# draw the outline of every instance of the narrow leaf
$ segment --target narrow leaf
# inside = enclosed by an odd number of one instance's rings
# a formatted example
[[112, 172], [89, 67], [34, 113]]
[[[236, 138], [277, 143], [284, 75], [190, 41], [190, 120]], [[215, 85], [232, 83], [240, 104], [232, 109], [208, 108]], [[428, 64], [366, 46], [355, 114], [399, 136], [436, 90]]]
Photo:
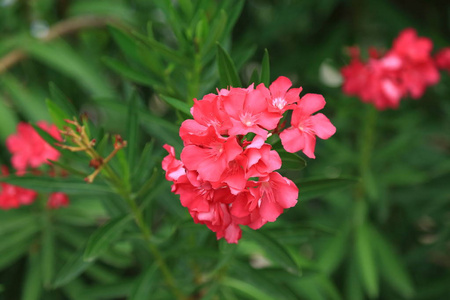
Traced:
[[11, 175], [7, 177], [1, 177], [0, 181], [34, 190], [38, 192], [48, 193], [57, 192], [62, 192], [73, 195], [80, 194], [80, 195], [93, 194], [107, 194], [112, 193], [109, 187], [100, 184], [94, 183], [89, 184], [79, 179], [69, 178], [41, 177], [37, 177], [29, 175], [19, 176]]
[[367, 228], [367, 224], [362, 224], [357, 227], [356, 234], [356, 258], [363, 285], [367, 294], [370, 298], [374, 298], [378, 297], [379, 290], [378, 281], [378, 275], [374, 256], [373, 252], [373, 248], [371, 244], [371, 236]]
[[294, 258], [290, 255], [288, 250], [282, 245], [277, 241], [268, 235], [259, 230], [253, 230], [249, 228], [245, 227], [243, 229], [246, 235], [251, 239], [255, 241], [270, 257], [274, 261], [278, 263], [286, 269], [291, 270], [299, 271], [299, 268]]
[[42, 299], [42, 285], [39, 255], [36, 253], [30, 253], [28, 260], [28, 266], [23, 285], [21, 300], [37, 300]]
[[55, 288], [65, 285], [77, 277], [87, 269], [92, 263], [91, 261], [87, 261], [83, 260], [83, 256], [84, 250], [82, 249], [72, 255], [72, 257], [64, 264], [60, 270], [56, 275], [52, 286]]
[[226, 88], [228, 86], [239, 87], [241, 86], [241, 82], [235, 66], [231, 58], [228, 54], [222, 47], [221, 45], [217, 43], [217, 60], [220, 79], [220, 84], [222, 88]]
[[158, 275], [156, 265], [153, 265], [142, 273], [142, 274], [137, 280], [131, 292], [129, 299], [132, 300], [146, 300], [151, 298], [157, 285], [156, 284], [158, 281]]
[[265, 50], [261, 66], [261, 77], [260, 82], [264, 84], [267, 87], [269, 87], [270, 83], [270, 69], [269, 54], [267, 49], [265, 49]]
[[290, 153], [283, 150], [279, 150], [278, 153], [282, 161], [282, 170], [300, 170], [306, 167], [307, 163], [302, 157], [295, 153]]
[[131, 215], [123, 215], [115, 218], [111, 220], [106, 224], [94, 232], [90, 237], [87, 244], [86, 249], [82, 258], [87, 261], [92, 261], [96, 258], [111, 245], [114, 240], [118, 237], [128, 224], [128, 222], [132, 219]]
[[191, 115], [190, 111], [190, 107], [186, 103], [182, 101], [169, 96], [161, 95], [159, 95], [161, 99], [176, 109], [190, 116]]
[[319, 179], [303, 181], [299, 180], [295, 181], [295, 182], [299, 188], [300, 192], [300, 199], [306, 200], [321, 196], [333, 191], [349, 187], [357, 183], [358, 180], [350, 178], [336, 178], [332, 179]]
[[68, 115], [72, 117], [77, 117], [78, 113], [76, 109], [70, 100], [55, 84], [51, 82], [49, 85], [51, 100], [57, 105]]
[[137, 112], [138, 110], [137, 105], [138, 101], [136, 91], [133, 91], [129, 105], [128, 112], [126, 127], [127, 137], [128, 144], [126, 149], [127, 153], [127, 159], [129, 170], [130, 174], [135, 168], [136, 158], [139, 145], [138, 144], [139, 120], [139, 116]]

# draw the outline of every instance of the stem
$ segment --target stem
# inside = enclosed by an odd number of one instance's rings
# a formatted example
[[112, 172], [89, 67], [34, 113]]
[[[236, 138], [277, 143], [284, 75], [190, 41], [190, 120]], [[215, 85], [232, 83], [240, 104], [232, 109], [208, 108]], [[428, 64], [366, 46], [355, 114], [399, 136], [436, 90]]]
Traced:
[[136, 203], [134, 198], [131, 197], [128, 190], [124, 189], [123, 185], [120, 180], [117, 176], [112, 169], [108, 166], [104, 169], [108, 175], [108, 177], [112, 179], [117, 186], [119, 193], [129, 206], [133, 214], [135, 221], [143, 236], [149, 250], [156, 260], [157, 263], [169, 288], [176, 298], [177, 299], [182, 300], [186, 299], [176, 285], [174, 278], [163, 257], [157, 247], [152, 243], [151, 238], [152, 234], [150, 229], [145, 223], [142, 212], [138, 207]]
[[359, 168], [359, 174], [362, 180], [360, 184], [356, 187], [355, 194], [354, 221], [356, 226], [363, 224], [367, 213], [367, 206], [366, 199], [370, 191], [371, 169], [371, 159], [375, 136], [376, 122], [378, 111], [372, 106], [367, 106], [366, 113], [360, 139]]

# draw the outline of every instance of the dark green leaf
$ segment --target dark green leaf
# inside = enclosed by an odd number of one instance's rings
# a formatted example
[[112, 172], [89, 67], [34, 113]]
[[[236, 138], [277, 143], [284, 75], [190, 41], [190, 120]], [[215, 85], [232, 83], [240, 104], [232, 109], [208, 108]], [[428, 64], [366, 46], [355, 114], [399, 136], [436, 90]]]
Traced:
[[367, 294], [370, 298], [377, 298], [379, 293], [378, 278], [378, 272], [373, 251], [373, 246], [371, 243], [372, 237], [368, 229], [368, 225], [364, 223], [357, 227], [356, 234], [356, 242], [355, 246], [357, 266], [359, 270], [361, 276], [361, 280], [364, 286], [365, 290]]
[[62, 267], [55, 277], [55, 281], [54, 281], [52, 286], [55, 288], [65, 285], [77, 277], [87, 269], [92, 263], [92, 261], [87, 261], [83, 260], [84, 249], [82, 248], [71, 256]]
[[102, 254], [122, 232], [128, 224], [132, 219], [131, 215], [123, 215], [125, 216], [120, 216], [113, 219], [93, 233], [89, 239], [84, 254], [83, 258], [87, 261], [91, 261], [95, 260], [98, 256]]
[[133, 82], [158, 89], [161, 84], [157, 81], [153, 79], [147, 74], [137, 70], [130, 67], [124, 63], [115, 59], [107, 57], [103, 57], [102, 60], [108, 67], [117, 73], [125, 78], [130, 80]]
[[138, 107], [137, 109], [138, 100], [137, 91], [133, 91], [133, 92], [129, 106], [128, 111], [127, 121], [126, 125], [127, 139], [128, 144], [126, 149], [127, 153], [127, 160], [129, 168], [129, 173], [131, 173], [135, 168], [137, 154], [139, 146], [138, 142], [139, 122]]
[[294, 170], [298, 171], [306, 167], [307, 163], [302, 157], [295, 153], [290, 153], [283, 150], [279, 150], [278, 153], [282, 161], [282, 170]]
[[25, 279], [23, 284], [21, 300], [37, 300], [42, 299], [42, 282], [40, 266], [41, 263], [39, 259], [39, 255], [36, 253], [30, 253], [28, 260], [28, 266]]
[[217, 61], [220, 79], [220, 87], [225, 88], [228, 86], [239, 87], [241, 86], [241, 82], [235, 66], [231, 58], [228, 54], [222, 47], [221, 45], [217, 43]]
[[388, 284], [405, 298], [411, 298], [414, 293], [414, 287], [410, 276], [402, 263], [401, 264], [402, 259], [396, 253], [392, 245], [371, 225], [369, 229], [370, 234], [374, 248], [375, 254], [379, 260], [380, 272]]
[[260, 289], [241, 280], [239, 280], [229, 277], [227, 277], [222, 280], [222, 284], [233, 289], [240, 294], [251, 299], [264, 300], [273, 300], [273, 298], [260, 290]]
[[281, 244], [277, 241], [268, 235], [259, 230], [253, 230], [246, 227], [242, 229], [248, 237], [256, 242], [268, 255], [273, 261], [279, 263], [283, 267], [289, 270], [298, 272], [299, 268], [294, 258], [290, 254], [288, 250]]
[[20, 186], [34, 190], [38, 192], [48, 193], [55, 192], [62, 192], [73, 195], [80, 194], [80, 195], [93, 194], [108, 194], [113, 192], [107, 186], [95, 183], [89, 184], [79, 179], [71, 178], [40, 177], [30, 176], [32, 175], [18, 176], [11, 175], [9, 176], [0, 178], [0, 182], [5, 182], [11, 184]]
[[70, 118], [78, 116], [77, 110], [76, 109], [69, 98], [65, 95], [63, 93], [55, 84], [51, 82], [49, 85], [51, 100], [63, 110], [66, 114], [70, 116]]
[[157, 285], [158, 279], [158, 275], [156, 265], [153, 265], [142, 273], [142, 274], [136, 281], [130, 295], [129, 300], [146, 300], [151, 298]]
[[69, 115], [53, 102], [47, 98], [46, 102], [47, 108], [49, 112], [53, 122], [57, 127], [61, 129], [68, 124], [64, 121], [68, 119], [70, 120], [73, 117]]
[[349, 178], [336, 178], [334, 179], [321, 179], [301, 181], [295, 181], [299, 189], [299, 199], [306, 200], [321, 196], [333, 191], [348, 187], [358, 182], [358, 180]]
[[161, 99], [176, 109], [190, 116], [190, 106], [186, 104], [186, 103], [182, 101], [169, 96], [161, 95], [159, 95]]
[[269, 54], [267, 49], [265, 49], [265, 50], [261, 66], [261, 77], [260, 82], [264, 84], [267, 87], [269, 87], [270, 83], [270, 69]]

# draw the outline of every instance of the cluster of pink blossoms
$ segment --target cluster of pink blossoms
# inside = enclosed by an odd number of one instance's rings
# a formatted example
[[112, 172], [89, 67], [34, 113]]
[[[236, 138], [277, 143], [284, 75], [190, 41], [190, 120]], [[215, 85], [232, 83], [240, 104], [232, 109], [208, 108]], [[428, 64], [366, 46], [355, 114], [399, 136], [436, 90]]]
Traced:
[[[163, 146], [169, 153], [162, 162], [162, 166], [166, 173], [166, 179], [173, 182], [172, 191], [180, 196], [181, 204], [188, 209], [195, 222], [204, 224], [216, 234], [218, 239], [224, 237], [228, 243], [237, 243], [241, 236], [242, 231], [239, 225], [245, 225], [256, 230], [266, 223], [275, 221], [284, 209], [292, 207], [297, 203], [298, 188], [292, 181], [276, 172], [283, 165], [280, 156], [267, 141], [268, 137], [281, 131], [279, 135], [284, 148], [289, 152], [303, 151], [309, 158], [314, 158], [316, 136], [323, 139], [331, 137], [336, 130], [327, 117], [320, 113], [311, 115], [324, 107], [325, 101], [321, 95], [307, 94], [300, 99], [301, 88], [290, 88], [292, 84], [288, 78], [280, 77], [267, 88], [262, 83], [256, 87], [221, 89], [217, 94], [209, 94], [200, 100], [194, 99], [194, 105], [191, 109], [192, 118], [183, 122], [180, 129], [180, 136], [185, 144], [181, 153], [180, 160], [176, 159], [174, 147], [167, 145]], [[292, 110], [291, 126], [283, 130], [282, 114]]]
[[397, 108], [401, 99], [408, 96], [414, 99], [421, 98], [427, 87], [438, 83], [440, 76], [438, 68], [448, 68], [450, 71], [450, 52], [442, 52], [434, 59], [431, 54], [433, 43], [429, 38], [419, 37], [414, 29], [404, 29], [395, 40], [392, 48], [383, 55], [372, 49], [368, 62], [363, 62], [360, 58], [360, 54], [358, 48], [351, 48], [351, 61], [349, 65], [342, 68], [341, 72], [344, 78], [343, 92], [348, 95], [358, 96], [364, 102], [370, 102], [374, 104], [377, 109], [382, 110], [389, 108]]
[[[16, 170], [16, 174], [20, 176], [25, 174], [29, 167], [32, 171], [44, 164], [48, 164], [48, 159], [53, 160], [58, 160], [60, 153], [41, 138], [34, 128], [29, 124], [21, 122], [17, 127], [17, 134], [10, 135], [6, 141], [6, 146], [12, 155], [11, 164]], [[22, 205], [28, 205], [34, 202], [37, 196], [35, 191], [5, 183], [1, 183], [0, 196], [0, 209], [18, 208]], [[55, 209], [69, 204], [69, 199], [67, 195], [61, 192], [55, 192], [50, 194], [47, 203], [48, 208]], [[50, 125], [43, 121], [36, 123], [39, 127], [47, 132], [57, 140], [61, 140], [60, 133], [55, 125]], [[9, 173], [7, 167], [2, 166], [1, 175], [6, 177]]]

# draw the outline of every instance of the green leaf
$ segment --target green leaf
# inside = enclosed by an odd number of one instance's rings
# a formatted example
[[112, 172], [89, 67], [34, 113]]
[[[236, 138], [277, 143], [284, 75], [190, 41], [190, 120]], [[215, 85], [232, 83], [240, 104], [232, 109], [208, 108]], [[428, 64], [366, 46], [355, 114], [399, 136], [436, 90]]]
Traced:
[[95, 183], [89, 184], [79, 179], [72, 178], [40, 177], [36, 177], [31, 175], [19, 176], [9, 175], [11, 176], [0, 178], [0, 182], [4, 182], [34, 190], [38, 192], [48, 193], [57, 192], [63, 192], [72, 195], [103, 194], [108, 194], [113, 193], [108, 186]]
[[29, 249], [31, 245], [32, 239], [28, 239], [23, 242], [24, 243], [16, 244], [13, 249], [8, 249], [8, 251], [5, 251], [1, 253], [0, 258], [0, 270], [4, 269], [12, 264], [26, 253]]
[[117, 28], [110, 26], [109, 25], [108, 29], [111, 34], [111, 35], [116, 43], [123, 52], [124, 52], [126, 56], [135, 60], [138, 58], [136, 48], [137, 48], [135, 40], [129, 35], [127, 34], [123, 31]]
[[259, 230], [253, 230], [246, 227], [242, 229], [248, 237], [256, 242], [269, 256], [273, 261], [279, 263], [280, 265], [288, 270], [299, 272], [299, 268], [297, 263], [295, 259], [291, 256], [289, 252], [284, 246], [274, 239], [268, 235]]
[[345, 300], [363, 300], [365, 299], [360, 279], [360, 275], [357, 266], [357, 260], [351, 257], [348, 264], [346, 276], [345, 281]]
[[46, 223], [43, 229], [42, 236], [41, 259], [41, 275], [43, 283], [46, 288], [50, 288], [53, 279], [55, 264], [55, 240], [54, 233], [51, 222], [48, 218], [45, 222]]
[[14, 103], [26, 117], [29, 120], [33, 121], [48, 120], [50, 119], [49, 114], [42, 99], [38, 97], [25, 88], [16, 78], [10, 75], [2, 74], [0, 81], [4, 90], [8, 91]]
[[129, 168], [129, 174], [135, 170], [136, 159], [139, 146], [138, 142], [139, 122], [139, 117], [137, 105], [138, 101], [137, 91], [133, 91], [129, 105], [128, 112], [126, 127], [127, 137], [127, 142], [128, 142], [126, 150], [127, 152], [127, 160]]
[[355, 246], [357, 265], [361, 276], [361, 280], [364, 286], [365, 290], [367, 294], [370, 298], [377, 298], [379, 293], [378, 278], [378, 274], [374, 255], [373, 250], [373, 246], [371, 243], [371, 235], [368, 229], [368, 225], [364, 223], [357, 227], [356, 232], [356, 242]]
[[225, 88], [228, 86], [239, 87], [241, 86], [241, 82], [235, 66], [231, 58], [228, 54], [222, 47], [221, 45], [217, 43], [217, 61], [220, 79], [220, 87]]
[[283, 150], [279, 150], [278, 153], [282, 161], [282, 170], [294, 170], [298, 171], [306, 167], [307, 163], [302, 157], [295, 153], [290, 153]]
[[86, 249], [84, 253], [83, 259], [87, 261], [93, 261], [107, 249], [112, 243], [121, 233], [132, 219], [131, 215], [123, 215], [110, 220], [109, 222], [94, 232], [90, 237], [87, 244]]
[[42, 299], [42, 282], [40, 266], [41, 263], [39, 259], [39, 254], [31, 252], [28, 258], [28, 266], [25, 279], [23, 285], [21, 299], [24, 300], [37, 300]]
[[332, 179], [319, 179], [302, 181], [300, 180], [295, 181], [295, 182], [299, 188], [299, 198], [302, 200], [307, 200], [321, 196], [333, 191], [349, 187], [357, 183], [358, 180], [350, 178], [336, 178]]
[[348, 250], [348, 246], [350, 230], [350, 222], [346, 222], [333, 238], [332, 237], [328, 243], [322, 247], [323, 252], [319, 255], [317, 264], [323, 272], [327, 275], [331, 275], [336, 269], [339, 265], [343, 259]]
[[2, 236], [2, 241], [0, 244], [0, 253], [7, 252], [21, 244], [26, 244], [32, 240], [39, 228], [38, 226], [32, 226], [33, 224], [27, 225], [23, 227], [18, 229], [17, 231], [11, 232], [7, 235]]
[[267, 49], [265, 49], [265, 50], [261, 66], [261, 77], [260, 82], [264, 84], [267, 87], [269, 87], [270, 83], [270, 69], [269, 54]]
[[70, 116], [70, 118], [78, 116], [78, 113], [76, 109], [70, 100], [54, 83], [50, 82], [49, 86], [51, 99], [54, 103], [66, 113], [66, 115]]
[[270, 296], [263, 292], [258, 288], [245, 282], [244, 281], [235, 279], [230, 277], [227, 277], [222, 280], [222, 285], [229, 287], [233, 289], [240, 294], [251, 299], [264, 300], [273, 300], [272, 296]]
[[64, 121], [67, 119], [72, 119], [72, 116], [69, 115], [53, 102], [47, 98], [46, 102], [47, 108], [49, 112], [53, 122], [57, 127], [61, 129], [68, 124]]
[[92, 263], [92, 261], [87, 261], [83, 260], [84, 249], [83, 248], [78, 251], [74, 253], [70, 259], [66, 261], [66, 262], [55, 276], [55, 280], [52, 285], [53, 288], [57, 288], [65, 285], [77, 277], [87, 269]]
[[402, 259], [396, 253], [394, 248], [375, 227], [369, 226], [368, 228], [372, 239], [372, 243], [374, 247], [375, 254], [378, 258], [379, 262], [379, 268], [381, 275], [392, 288], [405, 298], [411, 298], [414, 294], [414, 287], [410, 276], [402, 263]]
[[173, 107], [178, 110], [186, 114], [187, 115], [191, 116], [190, 110], [190, 106], [186, 104], [186, 103], [182, 101], [169, 96], [161, 95], [159, 95], [160, 98]]
[[78, 82], [82, 86], [89, 91], [95, 96], [99, 96], [106, 97], [114, 95], [113, 89], [104, 76], [98, 75], [101, 74], [94, 64], [91, 64], [84, 58], [72, 47], [62, 41], [53, 41], [50, 43], [44, 43], [34, 39], [30, 39], [27, 43], [24, 43], [25, 51], [35, 58], [55, 69]]
[[137, 279], [135, 284], [131, 292], [129, 299], [132, 300], [144, 300], [151, 299], [155, 289], [157, 286], [158, 279], [158, 275], [156, 265], [153, 265], [142, 273], [140, 277]]
[[248, 85], [251, 85], [252, 83], [256, 85], [260, 82], [260, 77], [257, 69], [255, 68], [253, 71]]
[[161, 83], [151, 78], [149, 75], [137, 70], [130, 67], [126, 64], [122, 62], [112, 58], [107, 57], [103, 57], [102, 60], [105, 65], [109, 67], [109, 68], [125, 78], [130, 80], [133, 82], [158, 89], [161, 85]]
[[16, 131], [16, 127], [19, 121], [17, 116], [15, 112], [9, 107], [5, 104], [5, 100], [0, 96], [0, 138], [2, 143], [5, 144], [4, 143], [8, 137]]

